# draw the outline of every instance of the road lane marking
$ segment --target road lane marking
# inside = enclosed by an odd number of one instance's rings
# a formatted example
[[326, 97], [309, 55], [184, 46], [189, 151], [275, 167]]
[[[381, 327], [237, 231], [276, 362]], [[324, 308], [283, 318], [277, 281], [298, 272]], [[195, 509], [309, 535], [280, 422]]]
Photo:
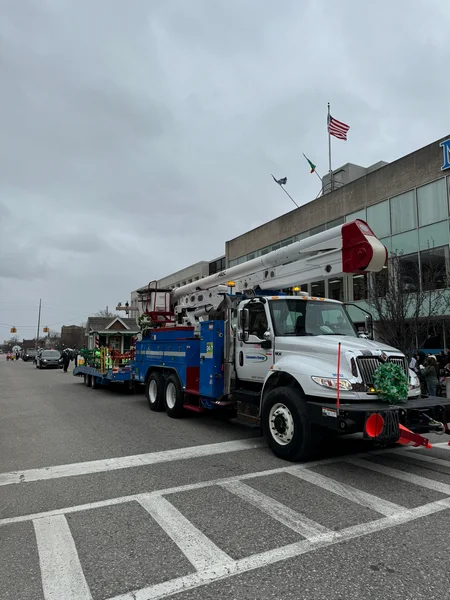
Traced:
[[347, 528], [337, 532], [333, 538], [325, 538], [322, 534], [308, 540], [304, 540], [235, 561], [231, 564], [216, 568], [209, 569], [151, 586], [112, 597], [106, 600], [161, 600], [180, 592], [190, 590], [234, 576], [305, 554], [318, 549], [326, 547], [408, 523], [419, 518], [427, 516], [450, 509], [450, 497], [412, 509], [407, 509], [394, 515]]
[[74, 476], [105, 472], [128, 468], [146, 466], [180, 460], [184, 460], [260, 448], [266, 445], [265, 441], [260, 438], [254, 438], [181, 448], [130, 456], [53, 466], [27, 470], [4, 473], [0, 473], [0, 486]]
[[268, 496], [240, 481], [221, 483], [222, 487], [265, 513], [270, 517], [298, 533], [307, 539], [311, 539], [321, 535], [334, 537], [335, 532], [286, 506], [274, 499]]
[[[138, 501], [143, 498], [150, 498], [158, 496], [200, 489], [229, 482], [257, 478], [282, 473], [289, 473], [292, 469], [300, 467], [287, 466], [263, 471], [249, 473], [228, 477], [205, 481], [162, 489], [103, 500], [41, 512], [18, 516], [0, 519], [0, 526], [56, 515], [63, 515], [88, 510], [116, 505], [134, 501]], [[341, 461], [341, 457], [332, 459], [322, 460], [308, 463], [308, 467]]]
[[[424, 455], [420, 453], [413, 453], [409, 450], [405, 449], [399, 449], [386, 454], [386, 458], [390, 460], [395, 460], [395, 456], [405, 457], [428, 463], [437, 466], [441, 466], [446, 468], [450, 468], [450, 460], [441, 459], [431, 456]], [[406, 463], [401, 463], [411, 466], [418, 466], [416, 467], [426, 468], [426, 466], [417, 465], [411, 462]]]
[[201, 571], [230, 564], [234, 562], [232, 558], [218, 547], [203, 533], [194, 526], [184, 515], [165, 498], [161, 496], [155, 496], [151, 498], [142, 498], [138, 500], [140, 504], [151, 516], [174, 542], [192, 564], [196, 570]]
[[412, 473], [406, 472], [366, 460], [361, 460], [357, 458], [346, 458], [343, 462], [363, 468], [371, 470], [387, 476], [391, 477], [431, 490], [439, 492], [450, 497], [450, 485], [417, 475]]
[[81, 566], [77, 550], [66, 517], [59, 515], [35, 520], [33, 523], [37, 542], [43, 591], [45, 600], [93, 600]]
[[290, 474], [300, 479], [317, 486], [361, 506], [368, 508], [386, 516], [391, 516], [406, 509], [405, 507], [383, 499], [349, 485], [341, 483], [321, 474], [304, 469], [292, 470]]

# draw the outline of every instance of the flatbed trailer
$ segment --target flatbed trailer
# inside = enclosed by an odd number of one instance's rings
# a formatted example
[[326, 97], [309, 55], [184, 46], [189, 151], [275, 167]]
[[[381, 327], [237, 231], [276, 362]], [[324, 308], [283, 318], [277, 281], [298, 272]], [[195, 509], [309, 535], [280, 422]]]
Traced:
[[74, 368], [73, 375], [76, 376], [83, 377], [85, 385], [94, 389], [101, 387], [106, 387], [112, 384], [120, 384], [125, 385], [130, 389], [134, 389], [134, 381], [132, 367], [130, 363], [129, 365], [122, 367], [109, 368], [103, 371], [98, 368], [86, 365], [81, 365]]

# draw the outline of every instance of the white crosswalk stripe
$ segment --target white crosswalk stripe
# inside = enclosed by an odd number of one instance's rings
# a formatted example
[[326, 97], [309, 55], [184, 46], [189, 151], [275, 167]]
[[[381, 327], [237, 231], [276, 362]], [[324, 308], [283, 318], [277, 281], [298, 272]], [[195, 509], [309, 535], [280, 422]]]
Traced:
[[218, 566], [223, 566], [233, 562], [231, 558], [226, 553], [221, 550], [187, 519], [165, 498], [161, 496], [144, 499], [140, 499], [139, 502], [163, 529], [166, 533], [176, 544], [183, 553], [197, 570], [203, 570]]
[[[420, 488], [443, 494], [447, 498], [427, 502], [415, 508], [408, 508], [313, 471], [320, 462], [303, 465], [289, 465], [263, 472], [247, 473], [241, 475], [101, 501], [97, 503], [64, 508], [49, 512], [1, 520], [0, 525], [12, 525], [27, 520], [33, 523], [40, 563], [44, 600], [92, 600], [92, 593], [83, 571], [83, 557], [79, 556], [71, 527], [76, 527], [76, 521], [68, 523], [66, 515], [135, 502], [145, 509], [144, 517], [156, 522], [173, 545], [171, 552], [178, 552], [188, 560], [194, 571], [152, 584], [137, 590], [131, 590], [109, 598], [109, 600], [157, 600], [231, 576], [249, 571], [341, 542], [368, 535], [433, 514], [450, 509], [450, 485], [433, 479], [434, 471], [429, 470], [429, 478], [408, 471], [407, 457], [422, 461], [424, 467], [450, 467], [450, 452], [448, 461], [429, 455], [414, 453], [412, 449], [404, 448], [397, 453], [404, 459], [404, 471], [368, 460], [368, 455], [339, 458], [340, 462], [362, 468], [367, 482], [376, 472], [392, 479], [393, 484], [382, 491], [387, 496], [397, 480], [405, 481]], [[194, 524], [184, 515], [182, 506], [176, 505], [172, 495], [190, 494], [186, 502], [195, 503], [196, 494], [200, 495], [210, 488], [217, 488], [228, 491], [240, 501], [269, 517], [275, 528], [280, 523], [305, 539], [239, 558], [233, 558], [213, 535], [203, 531], [198, 521]], [[379, 513], [379, 518], [363, 519], [355, 525], [333, 530], [307, 516], [307, 508], [297, 511], [251, 486], [251, 478], [263, 479], [286, 474], [294, 476], [291, 485], [305, 491], [305, 485], [313, 487], [312, 496], [318, 503], [322, 502], [321, 491], [329, 492], [354, 504], [355, 508], [362, 507]], [[222, 519], [220, 507], [210, 506], [213, 519]], [[224, 517], [223, 527], [233, 528], [234, 524]], [[388, 449], [388, 459], [395, 458], [395, 450]], [[258, 536], [258, 531], [248, 531], [249, 536]], [[107, 542], [114, 547], [114, 534]], [[226, 508], [230, 504], [227, 496]]]
[[238, 481], [221, 484], [224, 488], [248, 502], [258, 509], [263, 511], [275, 520], [280, 522], [307, 539], [316, 538], [321, 535], [325, 538], [333, 538], [336, 534], [332, 531], [316, 522], [302, 515], [279, 502], [252, 488], [246, 484]]

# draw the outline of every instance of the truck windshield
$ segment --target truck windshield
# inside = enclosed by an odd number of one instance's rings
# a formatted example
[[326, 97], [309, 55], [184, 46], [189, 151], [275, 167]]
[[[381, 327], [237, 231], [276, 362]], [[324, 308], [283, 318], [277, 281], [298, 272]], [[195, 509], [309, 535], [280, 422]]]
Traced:
[[307, 336], [330, 335], [341, 335], [357, 337], [357, 332], [343, 305], [329, 302], [304, 300], [300, 298], [279, 299], [270, 301], [270, 305], [275, 335], [280, 336]]

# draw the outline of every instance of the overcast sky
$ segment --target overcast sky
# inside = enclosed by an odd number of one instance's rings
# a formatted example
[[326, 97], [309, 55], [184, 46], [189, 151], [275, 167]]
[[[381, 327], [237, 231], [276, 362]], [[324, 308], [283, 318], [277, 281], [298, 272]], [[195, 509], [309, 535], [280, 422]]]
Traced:
[[19, 337], [34, 337], [39, 297], [43, 302], [42, 324], [58, 330], [62, 324], [78, 323], [100, 308], [128, 300], [130, 290], [198, 261], [223, 255], [225, 241], [292, 209], [292, 204], [271, 180], [270, 173], [288, 177], [288, 189], [300, 205], [313, 199], [318, 193], [319, 180], [308, 171], [302, 151], [325, 173], [328, 159], [326, 123], [327, 101], [331, 102], [333, 116], [351, 125], [348, 142], [333, 141], [334, 168], [348, 161], [367, 166], [379, 160], [390, 161], [450, 133], [450, 99], [449, 56], [450, 4], [436, 0], [379, 0], [375, 3], [347, 0], [0, 0], [0, 341], [10, 337], [9, 327], [16, 324]]

